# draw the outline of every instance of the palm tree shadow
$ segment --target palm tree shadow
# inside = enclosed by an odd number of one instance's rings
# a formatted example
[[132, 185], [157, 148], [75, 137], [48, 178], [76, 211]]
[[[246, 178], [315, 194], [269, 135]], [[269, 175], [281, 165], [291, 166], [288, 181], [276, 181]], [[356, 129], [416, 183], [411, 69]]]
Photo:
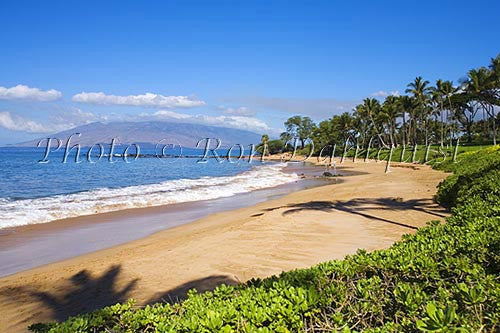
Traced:
[[291, 204], [284, 206], [268, 208], [264, 211], [270, 211], [278, 209], [286, 209], [282, 214], [284, 216], [306, 210], [330, 212], [335, 210], [342, 211], [372, 219], [412, 229], [418, 229], [418, 227], [398, 221], [374, 215], [373, 211], [400, 211], [415, 210], [441, 218], [447, 217], [445, 208], [439, 206], [430, 200], [418, 199], [407, 200], [405, 201], [400, 198], [392, 198], [357, 198], [345, 201], [313, 201], [302, 203]]
[[24, 286], [0, 291], [3, 294], [20, 302], [29, 302], [38, 301], [52, 312], [51, 318], [59, 321], [63, 321], [70, 317], [78, 314], [90, 312], [97, 309], [120, 302], [125, 302], [128, 298], [129, 293], [135, 288], [138, 278], [129, 282], [122, 288], [118, 290], [116, 285], [121, 269], [121, 265], [113, 265], [100, 276], [94, 278], [87, 270], [83, 270], [72, 276], [69, 280], [71, 286], [62, 294], [56, 292], [52, 293], [38, 290], [33, 286]]
[[202, 293], [206, 291], [212, 291], [218, 286], [223, 284], [228, 285], [236, 285], [241, 283], [236, 277], [232, 277], [225, 275], [213, 275], [204, 278], [193, 280], [178, 286], [165, 292], [158, 293], [146, 302], [146, 304], [153, 304], [159, 302], [167, 302], [173, 304], [181, 301], [187, 298], [188, 291], [195, 288], [197, 292]]

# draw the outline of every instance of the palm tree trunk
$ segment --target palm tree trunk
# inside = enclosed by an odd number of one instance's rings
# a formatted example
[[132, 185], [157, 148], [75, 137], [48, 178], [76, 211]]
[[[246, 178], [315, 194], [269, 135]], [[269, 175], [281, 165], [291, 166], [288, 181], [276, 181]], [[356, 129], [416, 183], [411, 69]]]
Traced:
[[483, 107], [482, 112], [483, 128], [484, 131], [487, 132], [487, 126], [486, 122], [487, 123], [485, 114], [485, 110]]
[[444, 146], [444, 127], [443, 110], [443, 106], [442, 97], [440, 103], [441, 109], [440, 107], [441, 124], [441, 130], [440, 145], [442, 149]]
[[403, 147], [406, 143], [406, 137], [405, 133], [406, 129], [406, 121], [405, 112], [403, 112], [402, 115], [403, 120], [402, 131], [402, 141]]
[[389, 132], [391, 144], [391, 147], [394, 147], [395, 145], [394, 137], [393, 133], [393, 129], [392, 125], [389, 125]]
[[417, 120], [415, 119], [413, 119], [413, 124], [412, 128], [413, 132], [413, 145], [416, 145], [417, 143]]
[[428, 144], [428, 133], [427, 122], [424, 122], [424, 133], [425, 139], [424, 137], [425, 143], [426, 148]]
[[450, 115], [449, 110], [446, 110], [445, 117], [445, 132], [448, 132], [449, 124], [449, 117]]
[[450, 149], [453, 145], [453, 128], [454, 122], [453, 118], [454, 118], [451, 101], [450, 97], [448, 95], [449, 111], [450, 115], [452, 119], [451, 120], [449, 125], [450, 131]]
[[470, 118], [467, 118], [466, 130], [468, 139], [468, 143], [471, 143], [472, 141], [472, 130], [473, 118], [471, 115]]
[[496, 118], [495, 113], [494, 106], [491, 106], [491, 111], [493, 123], [492, 125], [493, 135], [493, 145], [495, 145], [497, 144], [496, 139], [497, 134], [496, 129]]

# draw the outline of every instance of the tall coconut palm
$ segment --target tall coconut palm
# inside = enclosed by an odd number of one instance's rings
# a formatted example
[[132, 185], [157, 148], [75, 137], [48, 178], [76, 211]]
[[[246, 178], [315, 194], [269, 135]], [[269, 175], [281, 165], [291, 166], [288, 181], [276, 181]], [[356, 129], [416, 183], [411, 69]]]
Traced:
[[431, 87], [432, 100], [437, 108], [435, 108], [434, 113], [436, 117], [436, 122], [438, 115], [440, 118], [440, 146], [443, 147], [444, 145], [444, 103], [445, 95], [443, 91], [443, 86], [444, 80], [438, 79], [435, 87]]
[[354, 120], [352, 116], [347, 112], [343, 112], [340, 116], [337, 116], [337, 120], [335, 123], [335, 129], [340, 133], [341, 133], [343, 141], [345, 141], [354, 134], [353, 131], [353, 124]]
[[[425, 144], [428, 145], [427, 128], [427, 117], [426, 108], [428, 101], [428, 95], [430, 92], [429, 81], [425, 80], [419, 75], [415, 80], [407, 85], [406, 93], [411, 93], [415, 99], [419, 106], [420, 114], [415, 116], [420, 119], [424, 128], [425, 136]], [[418, 119], [414, 119], [414, 140], [416, 144], [417, 138], [417, 127]]]
[[376, 134], [381, 134], [380, 130], [377, 125], [377, 122], [375, 121], [375, 117], [379, 110], [381, 106], [379, 101], [377, 99], [373, 98], [365, 98], [362, 105], [360, 109], [361, 113], [361, 115], [370, 121], [374, 129]]
[[409, 143], [409, 139], [411, 131], [411, 121], [408, 125], [405, 118], [407, 113], [410, 117], [414, 110], [414, 101], [410, 96], [404, 95], [398, 98], [398, 104], [400, 109], [400, 113], [402, 118], [402, 126], [401, 130], [402, 136], [402, 144], [405, 145]]
[[454, 94], [451, 99], [454, 111], [455, 117], [462, 127], [462, 131], [463, 129], [466, 133], [469, 144], [472, 140], [472, 132], [474, 121], [478, 112], [480, 108], [480, 104], [474, 99], [473, 95], [469, 93], [464, 89], [459, 93]]
[[447, 81], [442, 82], [441, 86], [443, 97], [446, 102], [447, 106], [446, 115], [445, 120], [446, 118], [447, 126], [449, 131], [450, 147], [452, 144], [453, 134], [453, 130], [455, 126], [455, 119], [452, 107], [451, 97], [456, 93], [458, 89], [454, 87], [452, 81], [447, 80]]
[[469, 96], [471, 101], [472, 101], [484, 111], [493, 118], [493, 141], [496, 145], [496, 128], [494, 119], [494, 105], [496, 100], [494, 90], [494, 77], [491, 71], [484, 67], [477, 69], [473, 69], [468, 72], [466, 79], [462, 80], [464, 90]]
[[362, 147], [366, 147], [365, 146], [367, 142], [367, 138], [372, 127], [371, 123], [366, 115], [365, 109], [363, 105], [359, 104], [354, 108], [353, 112], [354, 116], [353, 125], [357, 132], [359, 133]]
[[392, 146], [398, 145], [395, 137], [395, 133], [397, 125], [397, 119], [401, 114], [399, 106], [399, 101], [398, 97], [394, 96], [388, 96], [383, 103], [378, 116], [382, 123], [386, 125], [388, 130], [389, 138]]
[[[490, 66], [491, 74], [492, 93], [494, 98], [494, 103], [496, 106], [500, 106], [500, 54], [498, 54], [496, 58], [492, 58]], [[493, 126], [492, 124], [493, 130], [493, 142], [496, 146], [496, 135], [497, 137], [496, 124], [497, 118], [495, 114], [495, 109], [493, 106], [491, 109], [491, 115]]]
[[261, 141], [262, 153], [264, 155], [269, 153], [267, 149], [269, 148], [267, 148], [269, 140], [269, 136], [267, 134], [263, 134], [261, 137]]

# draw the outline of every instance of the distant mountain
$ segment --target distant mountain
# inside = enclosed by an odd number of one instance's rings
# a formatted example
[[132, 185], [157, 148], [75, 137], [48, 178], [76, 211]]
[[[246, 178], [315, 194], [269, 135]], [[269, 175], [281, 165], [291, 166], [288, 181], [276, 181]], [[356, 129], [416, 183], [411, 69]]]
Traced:
[[23, 146], [27, 147], [36, 146], [40, 139], [43, 139], [48, 137], [61, 139], [64, 144], [69, 136], [75, 133], [81, 133], [81, 137], [74, 136], [70, 143], [79, 143], [83, 146], [90, 146], [97, 143], [109, 144], [113, 138], [117, 138], [119, 143], [124, 144], [129, 144], [133, 143], [154, 145], [163, 139], [162, 143], [179, 143], [184, 147], [194, 147], [199, 140], [205, 138], [217, 138], [221, 140], [223, 148], [233, 144], [238, 144], [247, 145], [253, 143], [259, 143], [261, 139], [261, 135], [250, 131], [197, 124], [155, 121], [147, 121], [143, 122], [114, 122], [105, 124], [98, 122], [88, 124], [77, 127], [51, 135], [47, 135], [35, 140], [20, 143], [13, 146]]

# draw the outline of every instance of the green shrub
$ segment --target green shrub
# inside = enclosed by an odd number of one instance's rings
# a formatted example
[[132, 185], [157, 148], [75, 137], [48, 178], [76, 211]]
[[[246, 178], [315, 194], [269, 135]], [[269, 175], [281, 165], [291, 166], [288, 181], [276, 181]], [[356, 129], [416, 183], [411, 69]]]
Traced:
[[485, 201], [490, 194], [494, 200], [498, 196], [500, 189], [500, 179], [499, 175], [500, 169], [500, 148], [497, 146], [486, 149], [480, 153], [471, 152], [462, 154], [459, 162], [454, 164], [443, 164], [440, 168], [446, 171], [451, 171], [455, 172], [440, 184], [437, 195], [438, 202], [446, 206], [451, 207], [456, 206], [457, 200], [462, 201], [467, 200], [472, 196], [478, 196]]
[[326, 262], [310, 268], [291, 271], [265, 279], [254, 279], [241, 286], [220, 286], [213, 291], [199, 294], [192, 290], [185, 301], [174, 305], [159, 303], [153, 306], [135, 307], [133, 302], [118, 304], [90, 313], [71, 318], [64, 322], [32, 325], [30, 329], [36, 332], [286, 332], [294, 331], [391, 332], [496, 332], [500, 330], [500, 150], [498, 146], [476, 152], [462, 154], [459, 164], [443, 163], [438, 167], [455, 172], [439, 185], [437, 199], [452, 208], [453, 215], [443, 224], [433, 221], [413, 235], [407, 235], [388, 249], [370, 252], [360, 251], [344, 259]]

